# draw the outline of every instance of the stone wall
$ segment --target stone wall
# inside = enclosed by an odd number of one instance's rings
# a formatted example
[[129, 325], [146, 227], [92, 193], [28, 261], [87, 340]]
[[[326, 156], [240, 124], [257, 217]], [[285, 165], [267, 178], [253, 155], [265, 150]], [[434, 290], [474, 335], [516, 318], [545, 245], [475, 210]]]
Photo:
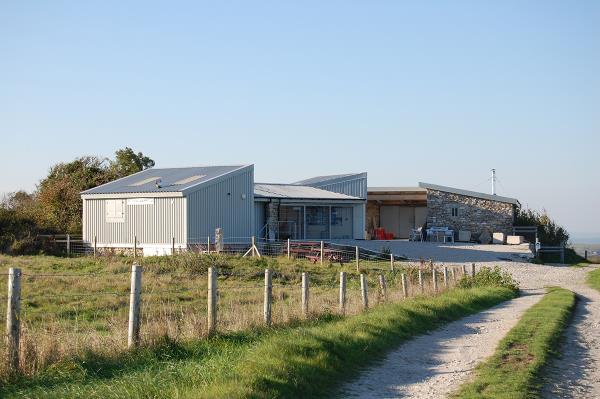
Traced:
[[[446, 226], [452, 229], [457, 235], [459, 230], [466, 230], [471, 232], [471, 237], [476, 240], [483, 231], [487, 230], [491, 236], [493, 232], [502, 232], [506, 234], [511, 234], [514, 218], [514, 205], [507, 203], [433, 190], [428, 190], [427, 198], [428, 214], [428, 226]], [[458, 214], [453, 214], [452, 207]]]

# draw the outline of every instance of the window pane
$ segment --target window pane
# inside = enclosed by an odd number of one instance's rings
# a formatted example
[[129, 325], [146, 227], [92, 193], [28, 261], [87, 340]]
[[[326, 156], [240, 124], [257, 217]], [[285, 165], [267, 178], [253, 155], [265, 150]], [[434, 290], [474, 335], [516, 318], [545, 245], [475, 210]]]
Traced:
[[306, 239], [329, 239], [329, 207], [317, 206], [306, 206]]
[[281, 240], [294, 239], [303, 239], [303, 221], [304, 219], [302, 206], [295, 206], [281, 205], [279, 209], [279, 223], [278, 227], [279, 233], [277, 238]]
[[338, 238], [338, 239], [345, 238], [353, 238], [353, 207], [332, 207], [331, 222], [331, 239]]

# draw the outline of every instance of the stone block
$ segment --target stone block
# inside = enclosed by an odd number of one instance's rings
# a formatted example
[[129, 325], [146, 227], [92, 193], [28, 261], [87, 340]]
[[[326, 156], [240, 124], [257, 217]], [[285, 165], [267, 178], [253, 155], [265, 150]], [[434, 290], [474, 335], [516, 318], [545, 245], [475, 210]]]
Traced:
[[517, 236], [509, 235], [507, 238], [507, 244], [510, 245], [519, 245], [523, 243], [524, 241], [524, 237], [522, 236]]
[[471, 239], [471, 231], [461, 230], [458, 233], [458, 241], [463, 242], [469, 242]]
[[505, 234], [500, 232], [494, 232], [493, 235], [493, 244], [504, 244], [505, 240]]
[[483, 230], [481, 234], [479, 236], [479, 242], [482, 244], [490, 244], [490, 243], [492, 240], [492, 238], [488, 230]]

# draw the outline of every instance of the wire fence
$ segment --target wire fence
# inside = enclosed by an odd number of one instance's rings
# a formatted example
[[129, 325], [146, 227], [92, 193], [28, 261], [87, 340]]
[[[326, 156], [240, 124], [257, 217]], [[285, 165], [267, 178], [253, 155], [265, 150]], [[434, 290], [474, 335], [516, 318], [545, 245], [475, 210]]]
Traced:
[[[384, 302], [394, 302], [421, 295], [436, 295], [453, 286], [467, 270], [439, 265], [396, 261], [395, 267], [380, 272], [374, 269], [356, 271], [351, 267], [339, 273], [316, 271], [302, 273], [298, 270], [279, 272], [275, 269], [244, 274], [223, 270], [218, 273], [212, 267], [202, 273], [161, 273], [157, 268], [142, 272], [142, 267], [134, 265], [132, 271], [79, 273], [35, 273], [13, 269], [1, 274], [0, 280], [8, 279], [9, 291], [2, 301], [7, 307], [0, 310], [7, 318], [7, 340], [0, 344], [3, 359], [7, 359], [0, 371], [6, 373], [16, 370], [21, 373], [32, 374], [63, 358], [77, 356], [90, 351], [112, 353], [127, 346], [152, 345], [167, 336], [173, 339], [189, 339], [203, 337], [215, 332], [239, 331], [265, 325], [280, 325], [325, 314], [353, 315]], [[364, 259], [372, 260], [372, 254], [364, 253]], [[18, 328], [8, 328], [16, 323]]]

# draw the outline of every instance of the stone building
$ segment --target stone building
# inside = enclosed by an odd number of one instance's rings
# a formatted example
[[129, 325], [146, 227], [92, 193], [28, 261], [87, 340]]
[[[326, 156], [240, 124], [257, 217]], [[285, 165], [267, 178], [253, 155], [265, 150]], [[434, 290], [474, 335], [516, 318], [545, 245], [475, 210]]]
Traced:
[[490, 236], [495, 232], [511, 233], [515, 215], [519, 203], [517, 199], [425, 183], [419, 183], [419, 187], [369, 187], [368, 191], [366, 211], [366, 224], [367, 234], [373, 238], [375, 229], [382, 228], [393, 234], [394, 238], [408, 238], [412, 229], [416, 229], [420, 227], [447, 227], [454, 230], [457, 240], [459, 231], [470, 231], [472, 240], [477, 240], [483, 231], [487, 231]]
[[494, 232], [501, 232], [507, 235], [511, 234], [517, 208], [519, 204], [518, 200], [512, 198], [464, 190], [448, 187], [425, 183], [420, 183], [419, 187], [427, 190], [427, 221], [428, 227], [433, 226], [447, 227], [455, 231], [469, 231], [473, 239], [477, 240], [481, 234], [486, 230], [490, 237]]

